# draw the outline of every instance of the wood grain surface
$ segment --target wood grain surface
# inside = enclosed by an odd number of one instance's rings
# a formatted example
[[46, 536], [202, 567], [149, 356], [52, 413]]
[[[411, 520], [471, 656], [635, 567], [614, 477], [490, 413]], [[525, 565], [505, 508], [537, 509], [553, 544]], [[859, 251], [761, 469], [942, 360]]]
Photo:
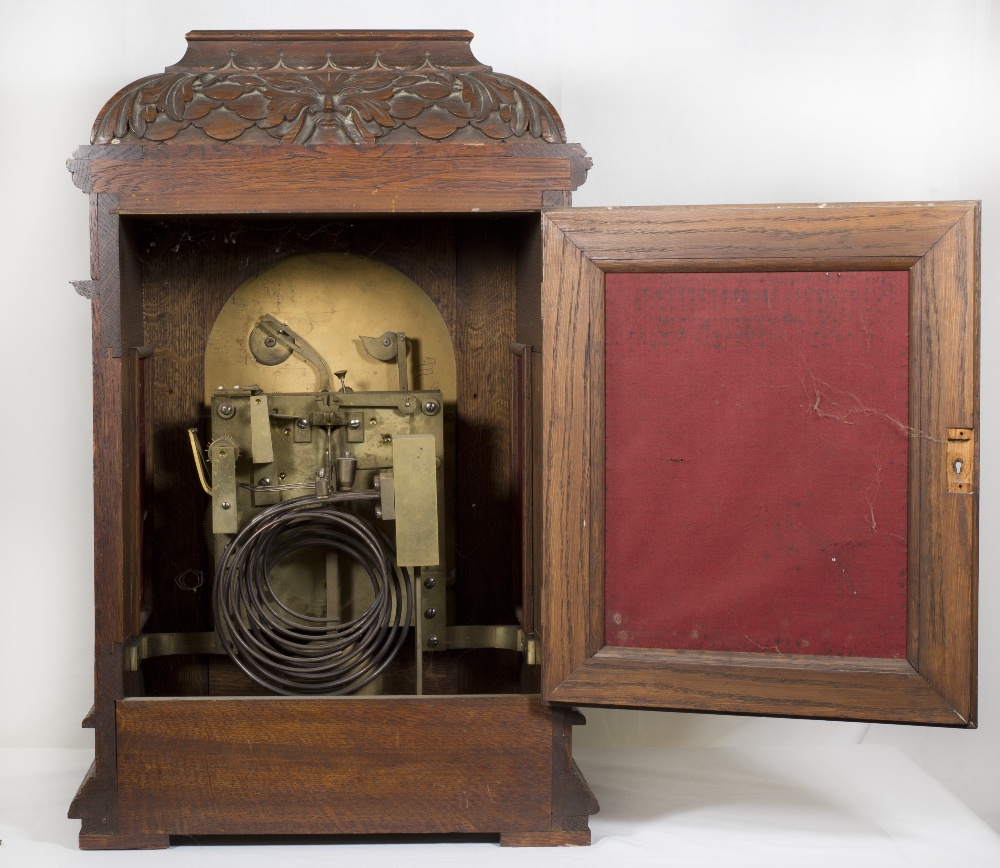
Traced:
[[545, 709], [535, 697], [429, 697], [301, 699], [130, 699], [119, 702], [117, 722], [123, 834], [262, 834], [477, 833], [551, 832], [553, 824], [553, 737], [569, 728], [562, 711]]
[[78, 150], [69, 164], [75, 178], [87, 192], [113, 192], [120, 197], [122, 212], [135, 214], [252, 213], [312, 213], [493, 212], [540, 209], [545, 191], [575, 189], [582, 170], [573, 164], [587, 162], [579, 146], [555, 145], [534, 148], [526, 145], [485, 145], [478, 147], [441, 144], [405, 144], [362, 147], [294, 145], [282, 147], [228, 144], [211, 157], [211, 171], [206, 171], [206, 148], [194, 146], [176, 146], [165, 152], [133, 146], [96, 146]]

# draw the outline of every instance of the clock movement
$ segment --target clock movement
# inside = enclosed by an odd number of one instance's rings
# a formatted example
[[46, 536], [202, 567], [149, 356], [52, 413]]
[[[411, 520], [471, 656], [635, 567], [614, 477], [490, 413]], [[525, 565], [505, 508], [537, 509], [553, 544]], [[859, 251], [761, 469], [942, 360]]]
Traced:
[[76, 284], [93, 306], [95, 550], [95, 704], [83, 724], [95, 729], [95, 760], [71, 807], [84, 849], [165, 847], [171, 835], [359, 834], [491, 834], [507, 845], [587, 844], [597, 802], [572, 758], [572, 728], [585, 722], [576, 706], [640, 707], [973, 726], [975, 717], [979, 206], [974, 202], [590, 209], [569, 207], [591, 161], [566, 135], [556, 110], [531, 86], [476, 61], [466, 31], [197, 32], [179, 64], [127, 86], [107, 103], [68, 168], [91, 201], [91, 279]]

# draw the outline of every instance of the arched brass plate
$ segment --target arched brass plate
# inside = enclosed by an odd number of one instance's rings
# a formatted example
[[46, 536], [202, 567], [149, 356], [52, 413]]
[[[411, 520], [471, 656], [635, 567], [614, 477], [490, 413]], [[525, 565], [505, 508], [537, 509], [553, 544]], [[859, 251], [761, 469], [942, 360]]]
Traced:
[[296, 331], [324, 358], [330, 370], [347, 369], [346, 385], [357, 391], [394, 390], [399, 386], [396, 365], [372, 358], [362, 346], [361, 335], [381, 335], [388, 330], [405, 332], [409, 345], [409, 384], [412, 389], [441, 389], [445, 405], [453, 405], [456, 397], [454, 354], [448, 329], [435, 304], [418, 285], [397, 270], [375, 260], [350, 254], [327, 253], [293, 256], [262, 271], [239, 286], [219, 313], [209, 337], [205, 358], [205, 404], [211, 403], [211, 396], [218, 386], [258, 385], [267, 392], [314, 391], [317, 387], [316, 371], [295, 354], [276, 365], [261, 365], [251, 353], [249, 339], [262, 314], [270, 314]]

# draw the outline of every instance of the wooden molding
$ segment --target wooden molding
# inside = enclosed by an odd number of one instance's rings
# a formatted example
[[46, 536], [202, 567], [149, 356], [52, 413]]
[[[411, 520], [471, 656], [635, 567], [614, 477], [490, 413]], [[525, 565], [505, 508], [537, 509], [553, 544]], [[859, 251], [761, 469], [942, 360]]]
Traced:
[[[543, 696], [553, 702], [943, 724], [971, 726], [975, 721], [978, 479], [974, 469], [969, 493], [949, 493], [946, 478], [948, 428], [978, 429], [979, 263], [979, 205], [973, 201], [923, 204], [733, 206], [557, 210], [543, 215], [545, 282], [543, 298], [544, 348], [548, 364], [544, 373], [545, 482], [545, 623], [566, 626], [544, 632]], [[900, 660], [614, 648], [604, 643], [604, 383], [604, 274], [608, 272], [837, 270], [897, 269], [910, 271], [910, 421], [909, 498], [908, 660]]]
[[472, 142], [518, 140], [565, 143], [565, 131], [554, 107], [530, 85], [478, 63], [468, 46], [473, 34], [461, 31], [400, 33], [395, 31], [195, 32], [188, 35], [189, 50], [181, 62], [162, 73], [138, 80], [115, 94], [98, 115], [91, 136], [91, 143], [226, 141], [237, 139], [273, 143], [370, 145], [386, 141], [459, 139]]

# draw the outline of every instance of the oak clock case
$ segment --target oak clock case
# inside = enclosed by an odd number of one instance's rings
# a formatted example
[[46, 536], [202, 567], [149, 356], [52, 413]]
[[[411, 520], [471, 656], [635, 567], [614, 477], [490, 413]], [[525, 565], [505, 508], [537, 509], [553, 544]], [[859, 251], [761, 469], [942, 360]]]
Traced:
[[[171, 835], [448, 833], [496, 835], [506, 845], [587, 844], [597, 803], [571, 757], [575, 705], [630, 706], [966, 725], [974, 724], [978, 378], [978, 208], [976, 204], [597, 209], [568, 208], [591, 163], [537, 90], [476, 61], [466, 32], [192, 32], [180, 63], [124, 88], [108, 102], [69, 168], [91, 200], [92, 276], [76, 285], [94, 308], [96, 700], [83, 725], [95, 728], [95, 760], [71, 807], [84, 849], [165, 847]], [[678, 505], [702, 493], [687, 470], [728, 453], [719, 411], [693, 400], [685, 428], [671, 388], [705, 393], [703, 381], [724, 382], [732, 346], [752, 335], [762, 359], [775, 361], [768, 346], [822, 331], [843, 339], [836, 352], [804, 337], [779, 375], [823, 391], [823, 400], [758, 400], [755, 412], [842, 456], [848, 494], [840, 511], [781, 501], [790, 527], [827, 560], [791, 554], [775, 565], [717, 562], [709, 585], [665, 542], [638, 559], [633, 536], [701, 534], [711, 518]], [[740, 434], [767, 464], [768, 426]], [[752, 596], [771, 601], [754, 613], [733, 577], [754, 574]], [[753, 475], [742, 484], [768, 493], [772, 513], [784, 489]], [[801, 459], [806, 479], [827, 479], [830, 469], [816, 456]], [[876, 353], [894, 376], [857, 381]], [[863, 505], [876, 525], [864, 539], [850, 525]], [[832, 545], [846, 581], [823, 583]], [[784, 333], [774, 334], [774, 306], [784, 305]], [[868, 465], [885, 460], [875, 488]]]

